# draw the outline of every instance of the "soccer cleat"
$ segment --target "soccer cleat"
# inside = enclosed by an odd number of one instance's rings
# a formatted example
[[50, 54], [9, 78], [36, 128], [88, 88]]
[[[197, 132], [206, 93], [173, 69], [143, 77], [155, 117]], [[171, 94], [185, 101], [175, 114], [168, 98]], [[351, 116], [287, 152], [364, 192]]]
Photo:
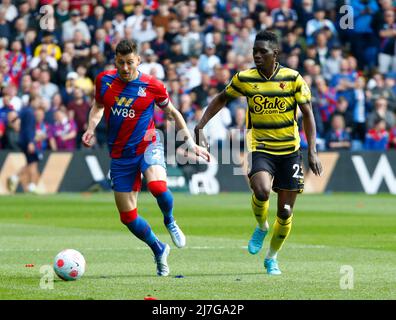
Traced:
[[177, 224], [176, 225], [176, 221], [172, 221], [174, 222], [169, 223], [166, 227], [168, 231], [169, 232], [173, 242], [178, 248], [181, 248], [185, 246], [186, 242], [186, 238], [184, 234]]
[[10, 193], [15, 193], [17, 189], [19, 181], [18, 176], [13, 175], [7, 178], [7, 188]]
[[275, 258], [267, 259], [267, 257], [264, 261], [264, 267], [266, 268], [267, 272], [267, 274], [272, 275], [280, 275], [281, 273], [281, 271], [278, 266], [277, 260]]
[[165, 244], [165, 246], [164, 250], [161, 255], [155, 256], [155, 261], [157, 265], [157, 275], [160, 276], [168, 276], [170, 271], [169, 268], [167, 261], [167, 258], [170, 252], [170, 246], [167, 244]]
[[258, 227], [256, 227], [248, 244], [248, 250], [250, 254], [257, 254], [261, 249], [263, 245], [263, 242], [265, 237], [268, 232], [268, 230], [263, 231]]

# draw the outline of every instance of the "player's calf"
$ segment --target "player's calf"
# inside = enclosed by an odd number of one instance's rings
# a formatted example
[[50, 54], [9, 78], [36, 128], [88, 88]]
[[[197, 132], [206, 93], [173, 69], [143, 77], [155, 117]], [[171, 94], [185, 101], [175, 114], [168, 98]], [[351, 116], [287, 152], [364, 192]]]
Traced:
[[164, 223], [175, 245], [179, 248], [184, 247], [186, 243], [186, 239], [184, 234], [180, 228], [176, 223], [173, 216], [173, 195], [167, 187], [166, 181], [157, 180], [159, 181], [150, 181], [148, 184], [148, 188], [149, 190], [157, 200], [157, 202], [163, 214], [164, 218]]

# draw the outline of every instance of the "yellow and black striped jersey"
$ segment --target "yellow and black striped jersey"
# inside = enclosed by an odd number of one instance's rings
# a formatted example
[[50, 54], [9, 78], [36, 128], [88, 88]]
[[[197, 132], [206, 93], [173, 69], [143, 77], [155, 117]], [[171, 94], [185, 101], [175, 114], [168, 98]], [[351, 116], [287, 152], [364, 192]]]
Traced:
[[243, 96], [247, 97], [248, 107], [246, 114], [246, 126], [248, 130], [247, 137], [248, 147], [249, 151], [258, 151], [278, 155], [282, 155], [289, 154], [299, 149], [300, 145], [300, 140], [296, 118], [297, 112], [297, 105], [310, 102], [311, 98], [311, 93], [308, 86], [300, 74], [295, 70], [281, 66], [277, 63], [273, 75], [268, 79], [255, 68], [239, 72], [235, 74], [225, 89], [226, 95], [231, 98], [235, 98]]

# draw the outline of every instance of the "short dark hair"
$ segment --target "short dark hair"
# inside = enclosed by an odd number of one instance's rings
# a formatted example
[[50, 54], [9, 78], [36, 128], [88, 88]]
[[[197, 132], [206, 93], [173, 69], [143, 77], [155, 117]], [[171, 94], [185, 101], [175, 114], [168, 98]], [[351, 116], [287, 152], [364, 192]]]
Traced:
[[125, 55], [133, 53], [133, 54], [137, 54], [138, 52], [138, 48], [137, 43], [133, 40], [122, 39], [117, 45], [115, 50], [115, 54]]
[[268, 41], [276, 47], [278, 47], [279, 43], [278, 42], [278, 38], [276, 34], [272, 32], [264, 30], [262, 30], [256, 34], [255, 41]]

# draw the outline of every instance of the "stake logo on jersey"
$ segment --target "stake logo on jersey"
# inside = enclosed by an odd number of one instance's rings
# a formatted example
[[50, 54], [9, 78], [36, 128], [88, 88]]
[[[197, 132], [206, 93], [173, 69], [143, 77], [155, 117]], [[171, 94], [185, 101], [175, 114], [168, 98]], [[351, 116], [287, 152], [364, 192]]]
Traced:
[[253, 96], [252, 101], [253, 99], [254, 106], [251, 111], [257, 114], [276, 114], [281, 113], [286, 111], [286, 103], [277, 97], [275, 99], [271, 98], [265, 97], [262, 95], [258, 94], [258, 95]]
[[[153, 117], [155, 104], [160, 108], [164, 108], [168, 105], [169, 99], [169, 95], [162, 82], [151, 76], [146, 74], [140, 73], [137, 79], [129, 82], [123, 82], [117, 73], [117, 69], [102, 72], [98, 75], [95, 81], [95, 98], [97, 103], [103, 105], [105, 118], [107, 124], [108, 144], [111, 158], [128, 158], [143, 154], [148, 145], [155, 141], [155, 128]], [[148, 136], [147, 132], [154, 132]]]

